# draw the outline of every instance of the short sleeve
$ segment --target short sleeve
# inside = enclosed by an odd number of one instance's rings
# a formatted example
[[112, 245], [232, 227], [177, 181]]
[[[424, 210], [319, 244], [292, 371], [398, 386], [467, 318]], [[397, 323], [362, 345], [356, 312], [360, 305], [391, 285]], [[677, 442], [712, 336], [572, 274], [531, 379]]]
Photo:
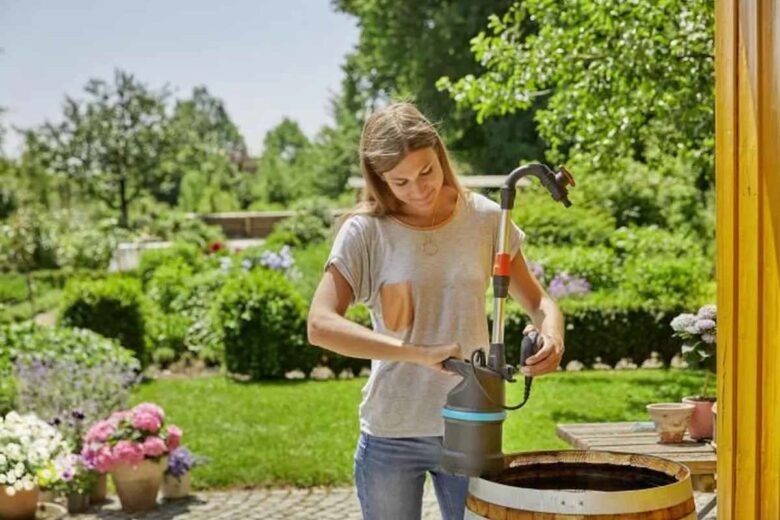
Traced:
[[352, 216], [345, 221], [337, 232], [330, 254], [324, 267], [326, 271], [331, 265], [335, 266], [351, 287], [354, 295], [352, 303], [366, 303], [370, 300], [371, 288], [370, 263], [366, 224], [360, 216]]
[[520, 249], [525, 240], [525, 233], [512, 221], [510, 226], [509, 239], [509, 250], [510, 258], [513, 259]]

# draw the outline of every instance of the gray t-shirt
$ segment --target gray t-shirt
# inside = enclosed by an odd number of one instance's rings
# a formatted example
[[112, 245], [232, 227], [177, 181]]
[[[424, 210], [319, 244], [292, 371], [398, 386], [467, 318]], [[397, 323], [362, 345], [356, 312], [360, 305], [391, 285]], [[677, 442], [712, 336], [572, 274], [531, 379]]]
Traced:
[[[370, 310], [374, 330], [416, 345], [434, 345], [458, 342], [467, 357], [478, 347], [488, 348], [489, 340], [485, 303], [486, 292], [489, 287], [497, 242], [500, 208], [497, 203], [479, 194], [469, 192], [459, 198], [454, 212], [445, 222], [429, 228], [411, 227], [394, 218], [353, 215], [344, 222], [338, 232], [325, 268], [334, 265], [352, 287], [356, 302], [365, 303]], [[371, 374], [362, 391], [363, 398], [359, 410], [361, 430], [371, 435], [389, 437], [441, 436], [444, 428], [441, 412], [448, 392], [460, 381], [460, 377], [446, 374], [414, 363], [372, 360]], [[524, 238], [523, 232], [511, 224], [509, 252], [512, 257], [517, 253]]]

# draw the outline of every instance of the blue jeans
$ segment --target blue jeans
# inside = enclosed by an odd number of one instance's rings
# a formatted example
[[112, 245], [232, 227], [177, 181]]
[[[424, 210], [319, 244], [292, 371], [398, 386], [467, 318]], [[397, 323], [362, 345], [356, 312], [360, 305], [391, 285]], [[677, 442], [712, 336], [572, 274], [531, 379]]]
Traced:
[[361, 431], [355, 454], [354, 476], [364, 520], [412, 520], [421, 518], [423, 490], [426, 472], [430, 472], [443, 520], [463, 520], [468, 486], [468, 477], [444, 473], [439, 466], [442, 448], [442, 437], [391, 438], [373, 436]]

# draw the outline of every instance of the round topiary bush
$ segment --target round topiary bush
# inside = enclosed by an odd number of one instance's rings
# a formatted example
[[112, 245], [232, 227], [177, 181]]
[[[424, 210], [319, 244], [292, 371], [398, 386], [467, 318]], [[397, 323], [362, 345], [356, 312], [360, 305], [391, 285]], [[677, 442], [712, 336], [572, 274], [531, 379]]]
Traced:
[[140, 284], [137, 280], [129, 278], [107, 278], [95, 281], [85, 280], [68, 282], [64, 290], [59, 318], [59, 323], [66, 326], [90, 329], [108, 338], [116, 339], [122, 346], [131, 350], [143, 366], [147, 361], [145, 342], [145, 325], [144, 310], [146, 305]]
[[306, 344], [306, 304], [289, 281], [279, 272], [263, 269], [248, 272], [240, 271], [231, 276], [219, 293], [215, 311], [224, 343], [226, 369], [231, 372], [249, 375], [254, 379], [283, 377], [285, 372], [297, 368], [307, 373], [315, 366], [321, 351]]

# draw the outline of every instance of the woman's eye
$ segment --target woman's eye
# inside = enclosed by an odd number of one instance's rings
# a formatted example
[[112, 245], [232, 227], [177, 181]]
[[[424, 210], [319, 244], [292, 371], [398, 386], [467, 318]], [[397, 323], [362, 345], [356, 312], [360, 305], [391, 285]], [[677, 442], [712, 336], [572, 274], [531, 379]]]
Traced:
[[428, 170], [421, 172], [421, 174], [419, 175], [424, 176], [429, 175], [432, 171], [432, 169], [428, 169]]

